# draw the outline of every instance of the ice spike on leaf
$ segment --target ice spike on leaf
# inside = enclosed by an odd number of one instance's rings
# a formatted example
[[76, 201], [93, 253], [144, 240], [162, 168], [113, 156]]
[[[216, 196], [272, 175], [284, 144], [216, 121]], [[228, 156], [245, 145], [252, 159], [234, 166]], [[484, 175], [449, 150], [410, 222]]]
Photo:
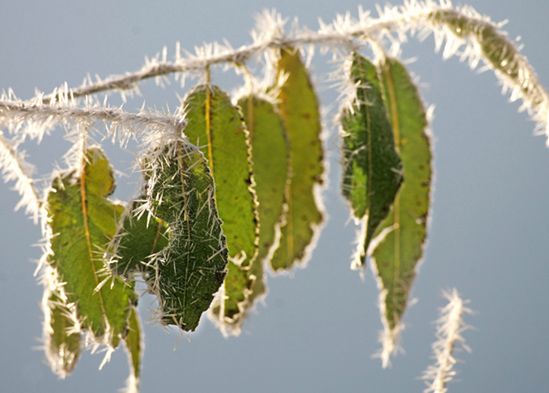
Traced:
[[215, 198], [231, 261], [241, 266], [249, 266], [257, 256], [259, 228], [257, 218], [257, 208], [251, 170], [251, 153], [247, 131], [244, 125], [240, 111], [231, 102], [229, 96], [216, 86], [201, 85], [192, 90], [183, 103], [187, 123], [184, 132], [190, 143], [199, 147], [206, 157], [215, 185]]
[[148, 190], [153, 216], [169, 226], [167, 245], [159, 252], [152, 256], [146, 266], [147, 280], [150, 289], [159, 299], [162, 323], [176, 325], [186, 331], [194, 331], [198, 325], [202, 313], [207, 310], [225, 277], [228, 254], [214, 195], [214, 185], [206, 159], [199, 149], [188, 143], [177, 141], [163, 148], [154, 161], [149, 162], [146, 172], [150, 189]]

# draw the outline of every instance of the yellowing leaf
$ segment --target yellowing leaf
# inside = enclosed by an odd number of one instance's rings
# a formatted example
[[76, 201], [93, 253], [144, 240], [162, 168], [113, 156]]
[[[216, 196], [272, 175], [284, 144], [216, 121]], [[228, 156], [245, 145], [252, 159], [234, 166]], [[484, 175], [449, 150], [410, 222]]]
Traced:
[[282, 122], [273, 105], [263, 99], [250, 95], [239, 100], [250, 137], [253, 161], [252, 165], [258, 202], [258, 214], [260, 227], [259, 238], [259, 254], [250, 267], [241, 267], [231, 264], [223, 287], [225, 305], [216, 304], [212, 311], [213, 316], [224, 333], [236, 335], [240, 333], [240, 327], [246, 317], [248, 310], [252, 308], [255, 300], [266, 292], [264, 277], [263, 262], [271, 255], [283, 216], [285, 193], [287, 183], [288, 165], [288, 145]]
[[286, 196], [287, 210], [285, 221], [281, 229], [281, 237], [279, 246], [271, 261], [271, 265], [274, 270], [290, 269], [296, 262], [302, 261], [305, 257], [307, 248], [313, 240], [315, 229], [321, 224], [323, 217], [315, 197], [318, 187], [322, 184], [323, 166], [323, 149], [320, 137], [321, 125], [318, 101], [305, 66], [301, 60], [298, 51], [291, 49], [283, 49], [280, 53], [280, 58], [277, 65], [277, 79], [285, 78], [284, 83], [278, 89], [278, 109], [282, 118], [290, 148], [289, 153], [290, 166], [289, 183]]
[[378, 235], [387, 232], [372, 251], [372, 256], [381, 285], [381, 306], [387, 338], [394, 341], [398, 334], [400, 321], [405, 311], [411, 286], [415, 276], [416, 265], [423, 255], [423, 247], [426, 237], [430, 198], [430, 188], [432, 175], [430, 141], [426, 132], [427, 122], [425, 111], [416, 87], [402, 64], [395, 59], [387, 58], [378, 68], [385, 105], [390, 116], [396, 146], [402, 160], [404, 181], [395, 199], [391, 212], [377, 230]]

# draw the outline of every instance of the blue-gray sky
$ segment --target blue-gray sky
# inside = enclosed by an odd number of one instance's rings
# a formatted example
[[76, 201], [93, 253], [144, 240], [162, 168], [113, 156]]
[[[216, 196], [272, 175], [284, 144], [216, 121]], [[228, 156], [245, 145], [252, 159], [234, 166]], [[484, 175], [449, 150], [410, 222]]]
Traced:
[[[384, 371], [372, 356], [378, 349], [377, 337], [381, 326], [377, 306], [378, 288], [369, 270], [363, 283], [348, 267], [355, 233], [338, 190], [339, 176], [336, 130], [330, 129], [326, 145], [331, 161], [329, 187], [323, 194], [329, 218], [308, 268], [295, 271], [291, 277], [269, 277], [269, 296], [251, 317], [240, 338], [224, 339], [205, 319], [199, 332], [187, 338], [149, 322], [152, 300], [145, 298], [140, 307], [145, 319], [146, 346], [142, 384], [142, 392], [327, 392], [421, 392], [424, 384], [418, 378], [429, 363], [438, 308], [442, 306], [441, 290], [456, 287], [476, 312], [466, 320], [476, 328], [465, 334], [472, 353], [460, 353], [459, 375], [449, 392], [539, 392], [549, 390], [548, 288], [549, 190], [549, 153], [543, 137], [533, 137], [533, 123], [502, 95], [493, 75], [473, 73], [456, 59], [443, 62], [433, 51], [432, 38], [420, 44], [413, 40], [404, 46], [404, 58], [418, 58], [410, 67], [420, 77], [423, 97], [437, 107], [433, 124], [436, 175], [430, 231], [425, 258], [411, 293], [417, 301], [406, 313], [402, 343], [405, 353], [395, 358], [391, 369]], [[31, 97], [35, 87], [48, 91], [64, 81], [77, 86], [86, 73], [106, 75], [140, 68], [145, 55], [155, 55], [164, 44], [172, 48], [178, 39], [185, 48], [225, 37], [236, 46], [248, 42], [254, 14], [265, 8], [275, 8], [286, 16], [297, 16], [306, 26], [317, 27], [316, 18], [332, 19], [337, 12], [354, 11], [359, 5], [372, 10], [375, 3], [346, 0], [320, 2], [311, 0], [209, 1], [95, 1], [91, 2], [22, 0], [3, 3], [0, 27], [0, 88], [12, 87], [20, 97]], [[39, 307], [42, 289], [33, 277], [34, 261], [40, 257], [40, 230], [20, 212], [12, 212], [19, 197], [5, 185], [0, 186], [0, 309], [0, 392], [114, 392], [123, 385], [128, 371], [124, 352], [119, 350], [103, 371], [97, 371], [102, 355], [83, 356], [73, 375], [62, 382], [51, 374], [39, 349], [42, 317]], [[510, 19], [507, 28], [511, 37], [521, 35], [525, 53], [539, 73], [541, 81], [549, 87], [549, 57], [547, 53], [549, 3], [476, 0], [469, 3], [496, 20]], [[60, 157], [69, 146], [56, 134], [39, 147], [29, 146], [32, 161], [45, 173], [52, 163], [63, 164]], [[175, 84], [164, 91], [145, 83], [142, 100], [159, 108], [177, 108], [177, 97], [185, 93]], [[337, 95], [324, 82], [331, 67], [317, 59], [312, 62], [323, 106], [334, 108]], [[132, 157], [109, 146], [108, 151], [122, 168], [129, 165]], [[136, 185], [122, 178], [117, 197], [130, 197]], [[226, 87], [236, 87], [237, 77], [214, 73], [217, 82]]]

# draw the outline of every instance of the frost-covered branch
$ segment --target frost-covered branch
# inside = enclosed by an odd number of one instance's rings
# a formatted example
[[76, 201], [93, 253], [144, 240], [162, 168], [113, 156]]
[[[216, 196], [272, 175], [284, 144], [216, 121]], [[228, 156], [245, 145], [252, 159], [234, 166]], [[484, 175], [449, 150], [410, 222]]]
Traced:
[[[287, 35], [283, 32], [285, 21], [276, 13], [263, 13], [258, 18], [258, 25], [252, 33], [253, 42], [235, 49], [228, 43], [212, 43], [196, 48], [194, 54], [186, 52], [184, 57], [178, 44], [174, 61], [168, 61], [166, 47], [161, 54], [152, 59], [148, 59], [141, 69], [121, 75], [114, 75], [92, 83], [88, 78], [80, 87], [71, 89], [72, 96], [76, 98], [113, 90], [127, 90], [135, 88], [140, 81], [164, 76], [175, 73], [185, 73], [203, 70], [210, 66], [222, 64], [241, 64], [258, 55], [262, 54], [268, 50], [289, 47], [299, 47], [307, 45], [313, 45], [356, 46], [355, 38], [373, 38], [378, 34], [384, 31], [391, 31], [426, 19], [433, 9], [438, 8], [428, 3], [422, 3], [422, 7], [414, 2], [398, 8], [402, 11], [395, 14], [391, 12], [376, 18], [371, 18], [369, 12], [359, 11], [359, 18], [356, 22], [351, 19], [350, 15], [338, 16], [333, 23], [326, 24], [321, 21], [318, 31], [311, 31], [307, 29], [296, 29], [295, 33]], [[42, 97], [45, 104], [56, 97], [56, 92]]]
[[14, 132], [24, 128], [24, 135], [40, 139], [44, 132], [52, 128], [56, 125], [71, 122], [91, 123], [100, 121], [108, 124], [111, 136], [121, 135], [124, 139], [141, 131], [145, 131], [149, 134], [172, 132], [176, 132], [183, 127], [183, 119], [176, 116], [143, 112], [135, 113], [126, 112], [119, 108], [105, 107], [90, 104], [84, 107], [79, 107], [69, 102], [45, 104], [35, 101], [31, 102], [18, 100], [10, 100], [0, 99], [0, 126], [5, 127]]
[[[211, 43], [195, 49], [195, 53], [182, 52], [177, 45], [174, 61], [168, 61], [166, 48], [160, 55], [147, 61], [141, 69], [121, 75], [115, 75], [93, 82], [89, 79], [79, 87], [70, 90], [71, 96], [76, 98], [113, 90], [123, 91], [136, 88], [139, 82], [151, 78], [162, 78], [170, 74], [184, 74], [203, 70], [213, 65], [242, 64], [254, 57], [273, 49], [288, 47], [318, 46], [329, 47], [334, 50], [360, 47], [366, 42], [378, 43], [387, 39], [394, 49], [404, 41], [407, 34], [419, 33], [420, 39], [434, 33], [437, 48], [444, 46], [444, 57], [458, 55], [475, 69], [481, 60], [496, 73], [505, 90], [511, 92], [510, 100], [523, 99], [523, 109], [528, 111], [537, 123], [538, 129], [549, 136], [549, 98], [529, 63], [510, 40], [500, 31], [503, 24], [493, 22], [470, 7], [453, 7], [450, 1], [442, 0], [438, 3], [430, 0], [424, 1], [409, 0], [401, 6], [389, 6], [378, 9], [379, 17], [372, 17], [368, 11], [359, 10], [357, 19], [352, 18], [350, 14], [338, 15], [332, 23], [322, 23], [316, 31], [295, 27], [292, 33], [284, 33], [285, 20], [275, 13], [263, 13], [258, 20], [258, 25], [252, 33], [253, 42], [235, 49], [228, 43]], [[58, 91], [39, 97], [45, 104], [57, 100]]]
[[40, 198], [32, 178], [33, 167], [25, 161], [25, 154], [17, 151], [16, 147], [6, 139], [0, 130], [0, 170], [6, 182], [15, 181], [15, 190], [21, 195], [21, 199], [16, 206], [16, 210], [21, 207], [25, 207], [26, 213], [30, 214], [36, 222], [39, 216], [40, 206]]
[[424, 392], [427, 393], [445, 393], [447, 390], [447, 384], [453, 379], [456, 374], [454, 367], [457, 361], [454, 355], [455, 351], [459, 348], [469, 350], [461, 333], [468, 327], [463, 320], [463, 316], [471, 312], [465, 305], [466, 301], [462, 300], [455, 289], [445, 295], [449, 303], [441, 310], [441, 315], [437, 323], [437, 340], [433, 345], [433, 351], [435, 360], [435, 364], [428, 368], [423, 377], [428, 385]]

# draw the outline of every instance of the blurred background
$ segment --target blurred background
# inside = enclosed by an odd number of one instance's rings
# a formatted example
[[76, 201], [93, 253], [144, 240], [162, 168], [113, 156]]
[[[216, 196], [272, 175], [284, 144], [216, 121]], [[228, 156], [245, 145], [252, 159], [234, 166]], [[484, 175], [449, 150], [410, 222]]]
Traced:
[[[394, 359], [392, 369], [383, 370], [373, 355], [379, 348], [378, 337], [381, 325], [377, 304], [378, 288], [370, 269], [363, 282], [349, 267], [355, 230], [339, 191], [340, 174], [337, 129], [329, 128], [325, 144], [330, 161], [329, 184], [323, 195], [329, 218], [307, 268], [294, 270], [290, 276], [268, 277], [269, 295], [246, 322], [241, 337], [226, 339], [204, 318], [198, 332], [187, 337], [152, 322], [153, 300], [146, 296], [140, 304], [145, 328], [146, 344], [141, 392], [245, 393], [258, 392], [421, 392], [424, 386], [419, 377], [431, 362], [431, 350], [439, 308], [444, 305], [441, 290], [456, 287], [476, 312], [466, 319], [474, 328], [465, 334], [473, 353], [459, 353], [458, 378], [450, 387], [450, 392], [549, 392], [549, 313], [549, 265], [548, 261], [549, 209], [546, 202], [549, 191], [549, 153], [543, 137], [533, 137], [534, 124], [502, 95], [493, 74], [472, 72], [455, 58], [443, 62], [430, 37], [423, 44], [413, 40], [403, 46], [403, 58], [416, 60], [409, 67], [421, 79], [421, 92], [427, 104], [436, 104], [433, 132], [435, 176], [430, 231], [424, 260], [411, 293], [416, 301], [406, 312], [401, 343], [405, 351]], [[3, 2], [0, 28], [0, 88], [12, 88], [20, 98], [31, 98], [36, 87], [47, 92], [67, 80], [69, 86], [78, 86], [87, 73], [105, 76], [141, 68], [146, 55], [155, 55], [165, 44], [171, 50], [179, 40], [183, 48], [225, 38], [235, 46], [248, 42], [255, 15], [264, 8], [275, 8], [285, 16], [299, 18], [300, 23], [316, 29], [318, 17], [328, 22], [338, 13], [357, 10], [358, 6], [374, 10], [374, 1], [255, 0], [119, 1], [96, 0], [92, 2], [20, 0]], [[114, 392], [123, 387], [127, 372], [125, 353], [121, 349], [101, 372], [97, 370], [103, 354], [84, 355], [73, 374], [62, 382], [51, 373], [40, 349], [42, 288], [33, 276], [39, 254], [40, 230], [21, 212], [12, 211], [20, 197], [3, 183], [0, 187], [0, 355], [0, 392]], [[545, 86], [549, 86], [549, 58], [547, 51], [549, 4], [532, 0], [496, 2], [488, 0], [472, 0], [468, 3], [497, 21], [510, 19], [506, 28], [511, 38], [521, 35], [525, 52]], [[64, 163], [62, 157], [69, 146], [58, 130], [39, 146], [25, 144], [40, 177]], [[125, 109], [136, 110], [144, 100], [149, 107], [174, 111], [186, 90], [175, 83], [163, 90], [148, 82], [142, 84], [143, 95], [130, 100]], [[123, 151], [106, 141], [106, 150], [119, 172], [115, 197], [126, 200], [135, 194], [139, 180], [130, 173], [134, 150]], [[316, 56], [311, 65], [317, 89], [329, 120], [337, 108], [337, 96], [326, 76], [335, 69], [327, 57]], [[239, 76], [216, 69], [213, 81], [231, 90], [242, 84]]]

